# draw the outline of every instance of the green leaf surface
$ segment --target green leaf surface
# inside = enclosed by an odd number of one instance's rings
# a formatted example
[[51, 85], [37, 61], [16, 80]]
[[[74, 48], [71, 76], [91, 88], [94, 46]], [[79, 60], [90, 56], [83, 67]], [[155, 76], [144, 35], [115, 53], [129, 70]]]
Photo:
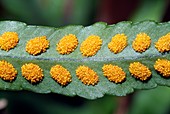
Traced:
[[135, 22], [146, 20], [154, 20], [160, 22], [162, 19], [164, 15], [163, 11], [164, 12], [165, 12], [167, 7], [168, 1], [164, 0], [140, 0], [140, 2], [139, 6], [131, 18], [131, 21], [132, 19], [134, 23]]
[[[72, 25], [60, 28], [26, 25], [25, 23], [12, 21], [0, 21], [0, 34], [2, 34], [6, 31], [16, 31], [19, 35], [20, 40], [18, 45], [13, 49], [7, 52], [0, 49], [0, 60], [5, 60], [11, 63], [17, 69], [18, 73], [17, 78], [12, 82], [7, 82], [0, 79], [0, 90], [27, 90], [32, 91], [38, 93], [48, 93], [52, 92], [69, 96], [73, 96], [77, 95], [89, 99], [94, 99], [102, 97], [106, 94], [114, 95], [119, 96], [124, 96], [130, 93], [134, 92], [135, 89], [151, 89], [156, 87], [159, 85], [170, 86], [170, 79], [163, 78], [154, 70], [153, 66], [155, 62], [158, 58], [164, 58], [169, 59], [170, 54], [166, 53], [162, 54], [158, 52], [154, 46], [154, 42], [158, 41], [158, 38], [168, 33], [170, 29], [170, 22], [162, 23], [156, 23], [152, 21], [145, 21], [136, 23], [128, 22], [122, 22], [112, 25], [107, 25], [106, 23], [100, 22], [94, 24], [90, 26], [85, 27], [78, 25]], [[41, 35], [46, 35], [48, 40], [50, 40], [50, 47], [46, 52], [36, 56], [29, 55], [25, 50], [25, 45], [28, 40]], [[79, 49], [82, 42], [91, 34], [99, 35], [103, 41], [102, 47], [95, 56], [89, 57], [83, 57]], [[35, 85], [32, 84], [23, 78], [21, 74], [21, 66], [26, 63], [30, 63], [30, 62], [34, 63], [38, 65], [43, 69], [44, 73], [44, 79], [39, 83]], [[76, 50], [72, 53], [68, 55], [60, 55], [56, 50], [56, 44], [65, 35], [70, 33], [74, 34], [78, 37], [79, 44]], [[102, 66], [105, 64], [114, 64], [120, 66], [127, 74], [125, 82], [118, 84], [108, 81], [108, 79], [104, 77], [102, 71]], [[85, 65], [89, 67], [95, 71], [99, 76], [99, 83], [94, 86], [89, 86], [85, 85], [76, 77], [75, 70], [80, 65]], [[57, 64], [61, 65], [69, 70], [72, 76], [72, 82], [64, 87], [60, 85], [52, 79], [49, 72], [52, 66]], [[149, 67], [152, 73], [152, 78], [145, 82], [136, 79], [130, 75], [128, 68], [130, 63], [135, 61], [138, 61]], [[132, 42], [136, 36], [139, 32], [145, 32], [151, 37], [152, 41], [150, 48], [146, 51], [142, 53], [135, 52], [132, 48]], [[115, 54], [110, 51], [107, 46], [113, 36], [118, 33], [125, 33], [128, 38], [128, 45], [121, 53]]]
[[[127, 114], [165, 114], [169, 113], [169, 108], [170, 98], [169, 100], [170, 92], [170, 88], [168, 87], [164, 87], [160, 86], [156, 88], [151, 90], [145, 90], [136, 92], [133, 99], [132, 104], [132, 105], [129, 110], [129, 113]], [[147, 104], [146, 102], [147, 100]], [[134, 108], [135, 107], [137, 108]]]

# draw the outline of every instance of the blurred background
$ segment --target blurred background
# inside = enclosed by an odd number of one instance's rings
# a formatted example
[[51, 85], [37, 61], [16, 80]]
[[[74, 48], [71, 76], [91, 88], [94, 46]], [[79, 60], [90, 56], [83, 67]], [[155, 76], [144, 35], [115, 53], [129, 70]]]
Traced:
[[[84, 26], [87, 26], [99, 21], [103, 21], [109, 24], [114, 24], [121, 21], [132, 21], [134, 22], [146, 20], [154, 20], [158, 22], [170, 21], [170, 0], [0, 0], [0, 21], [6, 20], [10, 20], [21, 21], [33, 25], [41, 25], [45, 26], [58, 27], [65, 26], [71, 24], [75, 25], [80, 24]], [[38, 94], [26, 91], [13, 92], [11, 91], [0, 91], [0, 114], [170, 114], [170, 88], [166, 87], [160, 87], [150, 90], [141, 90], [129, 95], [125, 97], [118, 97], [106, 95], [102, 98], [95, 100], [88, 100], [83, 98], [77, 97], [71, 97], [50, 93], [52, 94]]]

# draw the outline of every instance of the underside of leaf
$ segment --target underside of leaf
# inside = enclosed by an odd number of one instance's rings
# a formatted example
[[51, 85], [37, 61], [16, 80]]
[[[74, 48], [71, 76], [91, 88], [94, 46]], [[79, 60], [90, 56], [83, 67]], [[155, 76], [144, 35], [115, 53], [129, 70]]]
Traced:
[[[100, 22], [94, 24], [90, 26], [85, 27], [78, 25], [72, 25], [60, 28], [26, 25], [25, 23], [13, 21], [0, 21], [0, 33], [1, 35], [7, 32], [15, 32], [18, 34], [19, 40], [18, 44], [14, 48], [7, 51], [3, 50], [4, 49], [0, 50], [0, 59], [9, 62], [17, 70], [17, 74], [16, 78], [12, 81], [4, 81], [4, 79], [0, 79], [0, 90], [27, 90], [32, 91], [38, 93], [48, 93], [52, 92], [69, 96], [73, 96], [77, 95], [89, 99], [94, 99], [102, 97], [107, 94], [118, 96], [124, 96], [130, 93], [134, 92], [135, 89], [151, 89], [156, 87], [159, 85], [170, 86], [170, 78], [164, 78], [160, 73], [155, 70], [154, 66], [155, 62], [159, 59], [169, 59], [170, 55], [167, 51], [162, 53], [155, 48], [155, 42], [157, 42], [160, 37], [164, 36], [170, 32], [170, 22], [162, 23], [156, 23], [152, 21], [145, 21], [136, 23], [128, 22], [122, 22], [112, 25], [107, 25], [106, 23]], [[37, 83], [32, 83], [24, 78], [22, 74], [21, 67], [27, 63], [32, 63], [38, 65], [43, 71], [43, 79]], [[49, 42], [48, 48], [43, 51], [39, 51], [43, 53], [33, 55], [28, 53], [25, 49], [28, 41], [34, 38], [43, 36], [46, 36], [46, 38]], [[126, 78], [120, 83], [114, 83], [114, 81], [109, 81], [108, 76], [104, 76], [102, 71], [102, 67], [108, 64], [115, 65], [120, 68], [122, 72], [125, 72]], [[134, 62], [139, 62], [147, 67], [151, 72], [151, 76], [147, 81], [142, 81], [138, 79], [133, 77], [129, 71], [129, 65]], [[83, 79], [76, 76], [76, 70], [81, 66], [86, 66], [93, 71], [93, 73], [87, 72], [87, 73], [98, 76], [98, 81], [91, 85], [84, 84]], [[57, 45], [63, 37], [72, 33], [77, 40], [75, 45], [69, 47], [73, 47], [70, 52], [63, 52], [63, 55], [57, 51]], [[113, 40], [115, 40], [111, 38], [118, 34], [122, 34], [126, 35], [127, 39], [127, 45], [122, 48], [118, 53], [114, 53], [108, 48], [108, 44]], [[81, 51], [81, 45], [90, 35], [97, 36], [100, 42], [96, 39], [94, 45], [98, 46], [92, 50], [97, 49], [92, 56], [84, 56]], [[151, 44], [147, 45], [147, 48], [142, 51], [137, 52], [133, 49], [132, 44], [136, 37], [140, 33], [144, 33], [148, 35], [151, 40]], [[56, 80], [53, 79], [50, 73], [51, 68], [56, 65], [60, 65], [69, 73], [69, 81], [66, 82]], [[59, 73], [52, 73], [63, 76], [65, 74]], [[86, 44], [84, 45], [89, 45], [92, 41]], [[64, 83], [63, 85], [60, 83]], [[84, 48], [88, 49], [87, 47]], [[62, 50], [63, 48], [59, 49]]]

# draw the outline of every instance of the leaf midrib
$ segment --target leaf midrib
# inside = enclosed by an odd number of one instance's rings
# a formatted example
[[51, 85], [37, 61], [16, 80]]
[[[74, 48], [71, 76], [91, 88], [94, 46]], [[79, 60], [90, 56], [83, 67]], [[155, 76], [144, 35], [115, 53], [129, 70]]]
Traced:
[[[66, 58], [47, 58], [35, 56], [34, 58], [34, 56], [30, 57], [22, 56], [24, 57], [20, 56], [13, 56], [3, 55], [3, 56], [1, 55], [0, 57], [7, 58], [15, 58], [23, 60], [33, 60], [48, 61], [62, 61], [77, 62], [85, 62], [87, 61], [94, 62], [92, 61], [97, 62], [102, 62], [117, 61], [129, 61], [134, 60], [132, 61], [144, 59], [146, 60], [148, 57], [149, 59], [162, 57], [162, 54], [158, 53], [156, 54], [155, 54], [151, 56], [137, 56], [121, 57], [110, 58], [104, 57], [96, 57], [98, 58], [92, 57], [83, 57], [82, 59]], [[168, 55], [169, 54], [164, 54], [164, 56]]]

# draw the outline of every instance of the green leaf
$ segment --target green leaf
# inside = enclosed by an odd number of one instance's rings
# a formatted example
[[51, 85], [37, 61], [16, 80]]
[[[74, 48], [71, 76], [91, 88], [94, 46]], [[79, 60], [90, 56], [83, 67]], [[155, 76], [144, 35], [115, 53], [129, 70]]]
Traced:
[[140, 0], [140, 4], [139, 6], [131, 18], [131, 21], [132, 19], [134, 23], [135, 22], [146, 20], [154, 20], [160, 22], [162, 19], [164, 15], [163, 11], [164, 13], [166, 10], [167, 4], [168, 4], [166, 0]]
[[[32, 91], [38, 93], [48, 93], [52, 92], [69, 96], [73, 96], [77, 95], [89, 99], [94, 99], [102, 97], [106, 94], [114, 95], [119, 96], [124, 96], [132, 92], [136, 89], [151, 89], [156, 87], [159, 85], [170, 86], [170, 79], [163, 78], [154, 70], [153, 66], [155, 62], [158, 58], [164, 58], [168, 59], [170, 55], [169, 53], [160, 54], [154, 46], [154, 44], [158, 39], [158, 38], [168, 33], [170, 28], [170, 22], [164, 23], [156, 23], [152, 21], [145, 21], [136, 23], [128, 22], [121, 22], [114, 25], [107, 25], [106, 23], [100, 22], [87, 27], [85, 27], [78, 25], [72, 25], [61, 28], [57, 28], [40, 26], [31, 26], [21, 22], [9, 21], [2, 21], [0, 24], [0, 35], [6, 31], [16, 31], [19, 35], [20, 40], [18, 45], [13, 49], [7, 52], [0, 49], [0, 60], [5, 60], [11, 63], [17, 69], [18, 73], [17, 78], [12, 82], [7, 82], [0, 79], [0, 89], [5, 90], [27, 90]], [[92, 34], [98, 35], [103, 39], [103, 43], [101, 48], [95, 56], [89, 57], [83, 57], [79, 49], [81, 44], [84, 40], [87, 37]], [[26, 63], [30, 63], [30, 62], [34, 63], [38, 65], [43, 69], [44, 73], [44, 79], [38, 84], [34, 85], [30, 83], [22, 77], [21, 72], [21, 66]], [[27, 41], [32, 38], [44, 35], [46, 35], [50, 43], [50, 47], [46, 52], [36, 56], [29, 55], [25, 50], [25, 46]], [[70, 33], [74, 34], [78, 37], [79, 44], [76, 50], [72, 53], [68, 55], [60, 55], [56, 50], [56, 43], [65, 35]], [[102, 66], [105, 64], [114, 64], [120, 66], [127, 74], [125, 82], [118, 84], [111, 82], [105, 77], [103, 75], [102, 70]], [[85, 85], [76, 77], [75, 70], [80, 65], [85, 65], [89, 67], [95, 71], [99, 76], [99, 83], [94, 86], [89, 86]], [[135, 61], [138, 61], [149, 67], [152, 72], [152, 78], [146, 82], [139, 81], [130, 75], [128, 68], [130, 63]], [[52, 79], [49, 72], [51, 67], [57, 64], [61, 65], [69, 70], [72, 76], [72, 82], [64, 87], [60, 85]], [[110, 52], [107, 46], [113, 36], [118, 33], [125, 33], [128, 38], [128, 46], [121, 52], [117, 54]], [[136, 36], [139, 32], [145, 32], [151, 37], [152, 41], [150, 48], [146, 51], [142, 53], [135, 52], [132, 48], [132, 42]]]
[[[132, 106], [131, 106], [128, 114], [167, 114], [165, 113], [169, 112], [169, 104], [170, 100], [169, 98], [170, 92], [170, 88], [168, 87], [161, 87], [160, 85], [160, 87], [148, 91], [148, 90], [139, 91], [135, 93], [132, 103]], [[135, 108], [132, 107], [137, 107]], [[161, 99], [160, 97], [161, 95]], [[147, 100], [147, 104], [146, 102]]]
[[[63, 12], [65, 0], [31, 0], [27, 1], [21, 0], [14, 0], [16, 1], [10, 0], [1, 0], [1, 2], [4, 8], [8, 13], [5, 13], [6, 17], [6, 18], [14, 20], [21, 20], [28, 23], [35, 24], [35, 23], [40, 25], [44, 24], [43, 25], [47, 24], [48, 25], [58, 26], [62, 26], [65, 20], [64, 19]], [[2, 16], [1, 18], [3, 18]]]

